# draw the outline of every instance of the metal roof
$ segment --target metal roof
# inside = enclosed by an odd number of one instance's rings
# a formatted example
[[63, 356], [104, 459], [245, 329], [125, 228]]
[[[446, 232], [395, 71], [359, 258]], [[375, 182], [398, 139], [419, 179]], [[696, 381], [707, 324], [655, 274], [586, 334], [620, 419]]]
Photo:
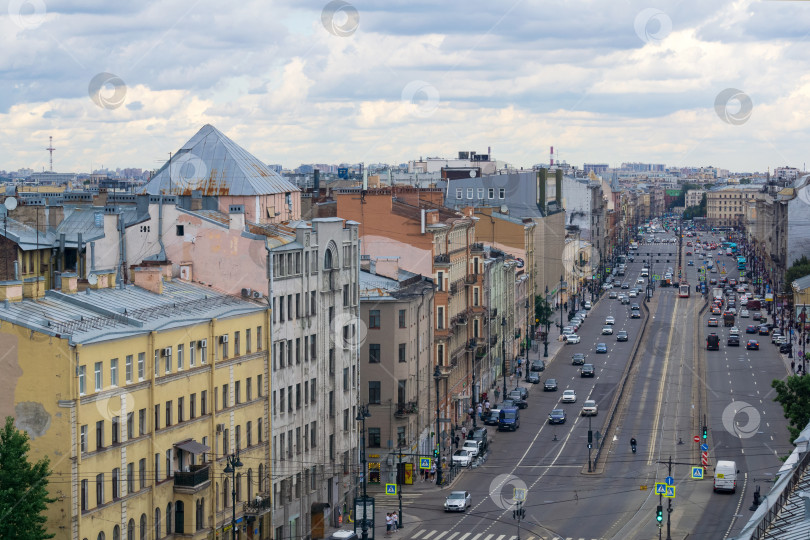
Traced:
[[182, 147], [161, 168], [145, 187], [145, 192], [152, 195], [167, 194], [190, 196], [192, 191], [200, 190], [204, 196], [251, 196], [299, 191], [299, 188], [268, 167], [262, 162], [211, 125], [206, 124]]
[[52, 246], [58, 237], [52, 231], [44, 232], [40, 231], [34, 226], [29, 225], [4, 216], [1, 224], [0, 222], [0, 235], [4, 236], [17, 244], [22, 251], [41, 249]]
[[810, 288], [810, 275], [808, 275], [797, 279], [793, 281], [793, 286], [795, 291], [802, 291], [806, 289]]
[[244, 314], [264, 310], [265, 306], [187, 282], [172, 281], [163, 283], [163, 294], [157, 294], [133, 285], [128, 285], [122, 288], [91, 290], [75, 294], [68, 294], [53, 290], [47, 292], [45, 297], [35, 300], [29, 299], [0, 305], [0, 320], [8, 321], [49, 335], [68, 336], [72, 344], [80, 343], [85, 344], [125, 338], [145, 333], [196, 324], [210, 319]]

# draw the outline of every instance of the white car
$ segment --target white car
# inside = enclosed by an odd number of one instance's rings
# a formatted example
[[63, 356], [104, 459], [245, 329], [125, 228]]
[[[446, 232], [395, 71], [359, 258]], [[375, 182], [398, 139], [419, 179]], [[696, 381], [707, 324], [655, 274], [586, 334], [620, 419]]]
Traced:
[[612, 316], [607, 316], [605, 320], [605, 324], [608, 325], [614, 325], [615, 323], [615, 318]]
[[472, 458], [471, 453], [467, 450], [459, 449], [454, 452], [452, 456], [452, 464], [462, 467], [469, 467], [472, 462]]
[[561, 401], [564, 403], [572, 403], [576, 402], [577, 398], [576, 393], [573, 389], [567, 389], [569, 390], [564, 390]]
[[602, 335], [612, 335], [613, 333], [613, 327], [611, 326], [604, 326], [601, 332]]
[[581, 416], [596, 416], [598, 413], [597, 403], [593, 400], [586, 400], [583, 405], [582, 411], [581, 412]]
[[581, 342], [581, 337], [577, 334], [567, 334], [566, 336], [565, 334], [565, 339], [566, 343], [571, 344], [576, 344]]
[[636, 283], [639, 284], [643, 284], [645, 283], [644, 278], [640, 277], [639, 276]]
[[583, 306], [585, 309], [586, 310], [590, 310], [592, 306], [590, 301], [585, 301], [583, 305]]
[[746, 309], [742, 309], [740, 312], [739, 316], [742, 318], [749, 318], [750, 316], [750, 314], [748, 310]]
[[735, 326], [736, 327], [732, 327], [729, 332], [731, 336], [732, 335], [739, 335], [740, 332], [738, 328]]
[[471, 507], [471, 496], [469, 492], [463, 491], [452, 491], [447, 497], [444, 504], [445, 511], [459, 511], [464, 512], [467, 508]]
[[636, 289], [632, 289], [628, 294], [630, 298], [634, 298], [638, 296], [638, 292]]
[[479, 453], [479, 442], [475, 440], [469, 439], [465, 440], [461, 448], [462, 450], [466, 450], [471, 453], [473, 458], [477, 457]]

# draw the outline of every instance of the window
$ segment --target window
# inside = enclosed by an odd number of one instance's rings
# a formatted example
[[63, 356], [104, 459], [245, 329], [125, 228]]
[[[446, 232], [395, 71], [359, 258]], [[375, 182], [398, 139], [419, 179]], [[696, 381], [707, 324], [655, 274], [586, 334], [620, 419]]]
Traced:
[[311, 398], [310, 403], [315, 403], [316, 401], [316, 387], [317, 379], [313, 377], [310, 381], [310, 396]]
[[257, 375], [257, 383], [256, 387], [257, 391], [257, 396], [261, 397], [263, 394], [262, 379], [262, 375]]
[[96, 421], [96, 450], [104, 448], [104, 421]]
[[380, 344], [369, 344], [369, 363], [380, 363], [381, 357]]
[[461, 188], [456, 188], [456, 199], [462, 199], [463, 197], [463, 189]]
[[474, 189], [472, 188], [467, 188], [466, 193], [467, 196], [465, 197], [468, 199], [473, 199], [474, 195]]
[[166, 474], [166, 478], [170, 478], [172, 474], [172, 449], [168, 449], [165, 454]]
[[493, 200], [495, 195], [494, 188], [489, 188], [488, 191], [488, 198]]
[[166, 374], [171, 373], [172, 369], [172, 363], [171, 348], [166, 348], [164, 352], [165, 354], [165, 372]]
[[184, 346], [183, 344], [179, 344], [178, 346], [177, 344], [177, 364], [178, 370], [180, 370], [184, 369]]
[[313, 449], [317, 447], [317, 421], [313, 421], [311, 424], [310, 429], [310, 445]]
[[201, 340], [200, 353], [200, 362], [201, 364], [205, 364], [207, 360], [207, 340], [203, 340], [202, 342]]
[[397, 446], [402, 447], [407, 445], [405, 433], [405, 427], [403, 426], [398, 426], [397, 429]]
[[234, 386], [235, 394], [235, 404], [240, 404], [241, 402], [241, 381], [235, 381], [235, 388]]
[[96, 505], [99, 506], [104, 504], [104, 474], [103, 473], [96, 475]]
[[279, 444], [280, 442], [279, 450], [278, 455], [279, 453], [279, 459], [284, 461], [285, 457], [284, 447], [285, 445], [285, 434], [281, 433], [279, 437]]
[[241, 332], [238, 331], [234, 332], [234, 355], [239, 357], [240, 353], [240, 336]]
[[369, 329], [380, 329], [380, 310], [369, 310]]
[[112, 471], [112, 499], [115, 500], [120, 497], [120, 469], [115, 467]]
[[480, 291], [479, 287], [474, 287], [473, 290], [473, 305], [475, 306], [479, 306], [479, 301]]
[[444, 307], [438, 307], [437, 309], [436, 329], [444, 329]]
[[301, 340], [300, 338], [296, 338], [295, 343], [295, 357], [296, 363], [298, 366], [301, 362]]
[[397, 403], [403, 405], [407, 402], [406, 391], [406, 380], [398, 380], [397, 395]]
[[368, 427], [368, 448], [377, 448], [381, 447], [381, 431], [379, 427]]
[[84, 478], [81, 482], [81, 510], [86, 511], [88, 507], [88, 499], [89, 495], [88, 490], [88, 480]]
[[78, 370], [79, 388], [79, 395], [86, 395], [86, 366], [82, 365], [84, 366], [79, 366]]
[[138, 354], [138, 380], [143, 382], [145, 375], [145, 353], [142, 352]]
[[369, 381], [369, 396], [368, 401], [372, 404], [380, 404], [381, 400], [381, 385], [380, 381]]
[[301, 408], [301, 384], [297, 382], [296, 387], [296, 408], [297, 410]]
[[505, 197], [505, 188], [499, 188], [499, 199], [504, 199]]
[[[263, 441], [263, 421], [260, 417], [258, 420], [257, 418], [257, 439], [258, 443], [262, 443]], [[260, 480], [261, 482], [261, 478], [260, 476]]]
[[176, 236], [184, 236], [184, 225], [176, 225]]
[[343, 430], [346, 431], [349, 429], [349, 409], [344, 409], [343, 414]]
[[172, 425], [172, 400], [170, 400], [165, 403], [165, 426], [167, 427]]
[[439, 271], [441, 272], [437, 272], [437, 280], [436, 286], [437, 284], [437, 290], [441, 291], [445, 289], [443, 289], [444, 277], [444, 272]]
[[401, 342], [398, 346], [398, 359], [399, 363], [404, 363], [407, 361], [406, 356], [406, 344]]
[[437, 365], [444, 365], [444, 345], [440, 344], [438, 345], [437, 346]]
[[177, 417], [178, 422], [183, 422], [184, 420], [184, 398], [182, 397], [178, 397], [178, 419]]
[[309, 403], [309, 381], [305, 381], [304, 384], [304, 401], [305, 405]]
[[201, 391], [200, 402], [200, 409], [201, 415], [206, 415], [207, 413], [207, 392], [208, 391], [205, 390]]
[[279, 409], [281, 413], [285, 413], [285, 390], [286, 389], [282, 388], [279, 391], [279, 395], [280, 399], [279, 404]]
[[484, 188], [477, 188], [477, 198], [479, 199], [483, 199], [484, 197]]
[[316, 335], [314, 334], [310, 336], [310, 360], [315, 362], [317, 358], [316, 353], [317, 352], [316, 345]]
[[293, 389], [292, 385], [290, 385], [287, 390], [288, 394], [288, 399], [287, 410], [290, 412], [294, 411], [293, 410]]
[[193, 368], [196, 364], [196, 343], [197, 342], [193, 341], [189, 343], [189, 366]]
[[159, 453], [155, 453], [154, 458], [154, 463], [155, 481], [156, 483], [160, 481], [161, 480], [160, 475], [160, 466], [161, 458]]
[[235, 442], [236, 450], [238, 453], [241, 449], [241, 425], [236, 425], [235, 428]]
[[127, 355], [125, 361], [125, 380], [127, 384], [132, 383], [133, 371], [133, 355]]
[[134, 427], [134, 412], [127, 412], [127, 440], [135, 438]]
[[349, 368], [344, 366], [343, 371], [343, 390], [345, 391], [349, 390]]
[[142, 457], [139, 461], [139, 489], [144, 489], [146, 486], [146, 459]]
[[222, 387], [222, 407], [226, 409], [229, 405], [229, 401], [228, 384], [223, 384]]
[[80, 428], [80, 452], [87, 452], [87, 425], [82, 425]]
[[146, 409], [144, 408], [139, 410], [139, 436], [141, 436], [145, 435], [146, 431], [145, 418], [146, 413]]
[[250, 447], [252, 444], [252, 423], [251, 421], [247, 421], [246, 426], [246, 447]]
[[245, 345], [246, 353], [250, 353], [252, 345], [251, 340], [251, 328], [250, 330], [249, 328], [245, 330]]
[[95, 386], [95, 391], [101, 391], [103, 386], [102, 375], [102, 362], [96, 362], [94, 366]]
[[398, 320], [399, 328], [405, 328], [406, 326], [406, 310], [402, 309], [401, 308], [398, 312]]

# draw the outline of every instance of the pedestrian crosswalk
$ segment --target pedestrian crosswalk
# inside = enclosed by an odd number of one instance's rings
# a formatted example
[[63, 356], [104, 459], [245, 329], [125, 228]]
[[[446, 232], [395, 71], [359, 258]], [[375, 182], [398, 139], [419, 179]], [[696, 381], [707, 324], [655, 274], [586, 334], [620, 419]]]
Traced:
[[[515, 535], [476, 533], [478, 534], [470, 533], [455, 532], [421, 529], [410, 536], [406, 535], [402, 537], [403, 539], [418, 540], [518, 540], [519, 536]], [[521, 535], [519, 540], [602, 540], [600, 539], [590, 539], [583, 537], [538, 536], [534, 535], [525, 536]], [[398, 532], [405, 532], [401, 530]]]

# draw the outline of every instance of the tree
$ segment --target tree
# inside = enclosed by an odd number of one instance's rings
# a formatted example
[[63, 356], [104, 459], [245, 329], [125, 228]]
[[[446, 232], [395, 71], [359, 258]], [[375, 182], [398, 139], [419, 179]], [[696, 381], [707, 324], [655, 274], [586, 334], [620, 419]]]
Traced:
[[48, 534], [45, 528], [46, 518], [43, 514], [48, 504], [53, 503], [56, 499], [49, 498], [47, 490], [48, 478], [50, 474], [49, 461], [47, 457], [33, 464], [28, 461], [27, 457], [30, 447], [27, 433], [15, 429], [13, 417], [7, 417], [5, 425], [0, 433], [0, 538], [19, 540], [40, 540], [52, 538], [55, 534]]
[[805, 276], [810, 275], [810, 260], [808, 260], [807, 256], [802, 256], [802, 258], [796, 260], [792, 266], [787, 270], [786, 277], [787, 284], [790, 284], [797, 279]]
[[810, 421], [810, 376], [794, 376], [788, 376], [787, 381], [777, 380], [772, 380], [772, 386], [776, 391], [776, 396], [774, 400], [781, 404], [783, 408], [785, 418], [789, 419], [789, 424], [788, 428], [791, 434], [792, 440], [795, 440]]
[[537, 295], [535, 298], [535, 318], [539, 320], [538, 325], [545, 326], [549, 320], [549, 319], [553, 312], [549, 302], [547, 302], [543, 296]]

